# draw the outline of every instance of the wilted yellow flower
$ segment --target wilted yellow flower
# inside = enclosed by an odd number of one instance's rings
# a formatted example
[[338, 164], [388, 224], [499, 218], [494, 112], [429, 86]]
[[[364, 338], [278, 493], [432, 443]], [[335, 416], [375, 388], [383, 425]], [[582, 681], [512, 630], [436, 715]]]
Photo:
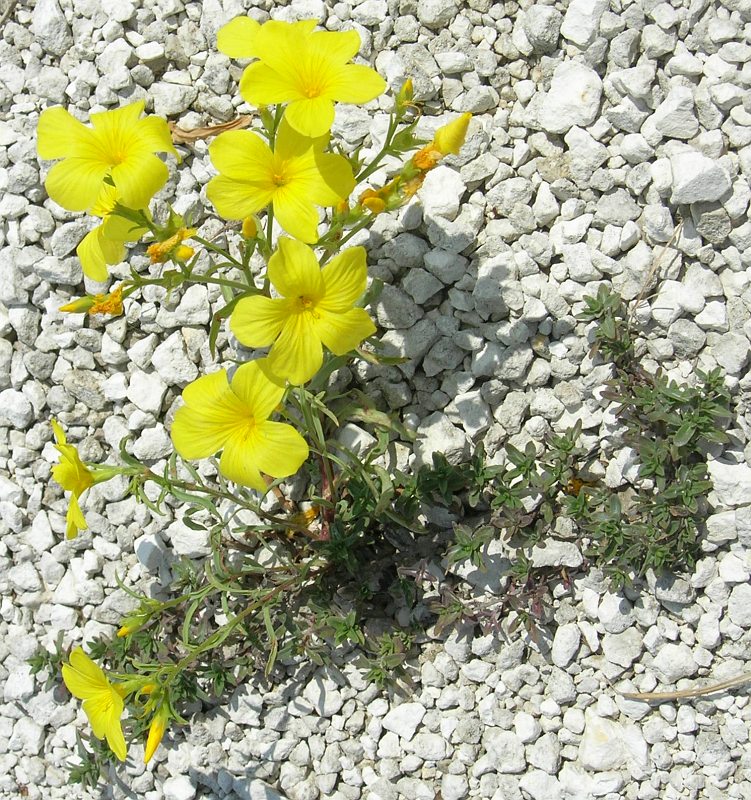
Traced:
[[261, 137], [249, 131], [230, 131], [220, 134], [209, 146], [210, 156], [220, 175], [211, 179], [207, 186], [207, 195], [221, 216], [230, 219], [243, 219], [272, 204], [276, 220], [292, 236], [306, 242], [317, 242], [318, 213], [315, 206], [335, 206], [350, 194], [355, 183], [350, 165], [343, 156], [322, 152], [328, 137], [313, 139], [298, 134], [283, 120], [278, 131], [273, 152]]
[[118, 195], [117, 190], [112, 186], [104, 183], [94, 206], [89, 210], [92, 215], [102, 217], [102, 223], [92, 230], [82, 239], [77, 248], [77, 253], [85, 275], [98, 282], [105, 282], [108, 277], [107, 265], [116, 264], [124, 260], [126, 252], [125, 242], [139, 240], [149, 229], [138, 225], [117, 213]]
[[108, 746], [120, 761], [125, 761], [127, 751], [121, 723], [121, 718], [124, 708], [122, 689], [119, 685], [110, 683], [102, 669], [85, 654], [80, 646], [71, 651], [69, 662], [62, 665], [62, 674], [64, 682], [72, 695], [83, 701], [82, 706], [89, 720], [94, 735], [101, 740], [106, 739]]
[[[357, 31], [315, 31], [315, 20], [306, 20], [294, 23], [272, 20], [257, 27], [242, 23], [248, 35], [248, 45], [241, 54], [260, 59], [247, 67], [240, 82], [240, 91], [245, 101], [258, 106], [287, 103], [285, 118], [292, 128], [304, 136], [317, 137], [329, 131], [334, 119], [334, 102], [351, 103], [365, 103], [380, 95], [386, 87], [385, 81], [371, 67], [347, 63], [357, 54], [361, 44]], [[230, 46], [231, 51], [239, 54], [241, 48]], [[226, 47], [229, 38], [225, 32], [223, 40]], [[238, 41], [232, 37], [233, 46]]]
[[353, 307], [366, 288], [367, 271], [364, 247], [353, 247], [338, 255], [321, 269], [311, 248], [301, 242], [281, 237], [277, 249], [268, 262], [268, 277], [281, 297], [273, 299], [260, 295], [242, 298], [233, 311], [230, 322], [231, 329], [240, 342], [251, 347], [271, 346], [268, 361], [271, 370], [294, 384], [301, 384], [312, 378], [321, 366], [323, 357], [322, 344], [336, 355], [342, 355], [352, 350], [377, 330], [365, 309]]
[[193, 248], [182, 244], [184, 240], [195, 235], [197, 231], [195, 228], [188, 228], [182, 227], [166, 240], [151, 244], [147, 249], [147, 254], [149, 255], [151, 263], [163, 263], [171, 257], [174, 257], [179, 260], [186, 260], [193, 256], [194, 251]]
[[184, 388], [182, 395], [185, 405], [178, 410], [173, 421], [171, 436], [177, 452], [185, 459], [193, 460], [208, 457], [222, 450], [218, 469], [230, 480], [264, 492], [267, 487], [261, 472], [278, 479], [294, 474], [308, 457], [308, 446], [300, 434], [289, 424], [268, 421], [284, 396], [285, 386], [268, 372], [266, 359], [241, 364], [229, 384], [226, 369], [201, 377]]
[[123, 314], [123, 288], [121, 284], [108, 294], [101, 294], [95, 295], [95, 302], [88, 311], [89, 315], [100, 314], [105, 314], [115, 316]]
[[66, 539], [75, 538], [79, 530], [86, 530], [88, 526], [78, 503], [81, 494], [95, 484], [95, 477], [82, 461], [75, 446], [67, 444], [66, 436], [62, 428], [55, 420], [50, 420], [56, 440], [55, 447], [60, 454], [60, 462], [52, 468], [52, 474], [55, 481], [65, 490], [72, 492], [66, 517]]
[[60, 106], [46, 109], [40, 114], [37, 141], [38, 153], [42, 159], [64, 159], [50, 170], [45, 183], [49, 196], [60, 205], [72, 211], [89, 210], [94, 206], [106, 181], [111, 181], [124, 206], [134, 209], [145, 208], [153, 196], [166, 182], [168, 175], [167, 167], [154, 153], [169, 152], [177, 157], [165, 119], [154, 116], [139, 119], [145, 105], [142, 100], [120, 108], [90, 115], [92, 127], [87, 127]]

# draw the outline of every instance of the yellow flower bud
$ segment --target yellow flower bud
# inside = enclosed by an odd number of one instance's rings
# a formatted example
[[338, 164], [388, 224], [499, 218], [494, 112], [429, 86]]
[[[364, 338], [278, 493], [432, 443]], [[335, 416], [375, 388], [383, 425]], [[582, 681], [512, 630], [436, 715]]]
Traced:
[[258, 226], [254, 217], [248, 216], [243, 221], [241, 231], [243, 238], [247, 239], [251, 239], [256, 237], [258, 230]]
[[[157, 263], [163, 263], [172, 257], [181, 258], [180, 253], [180, 247], [183, 241], [196, 234], [196, 229], [192, 228], [180, 228], [174, 235], [163, 241], [151, 244], [147, 249], [147, 253], [149, 256], [152, 264]], [[189, 258], [192, 254], [192, 248], [191, 253], [186, 257]]]
[[384, 211], [386, 207], [384, 200], [377, 196], [369, 197], [362, 201], [362, 206], [373, 214], [376, 215]]
[[434, 136], [433, 143], [434, 147], [443, 155], [454, 154], [458, 154], [465, 140], [471, 116], [470, 112], [466, 112], [456, 119], [437, 130]]
[[59, 307], [59, 311], [67, 313], [86, 313], [95, 303], [97, 298], [88, 295], [77, 299], [63, 306]]
[[152, 719], [148, 735], [144, 753], [144, 763], [147, 764], [152, 758], [164, 735], [170, 716], [168, 708], [166, 704], [162, 704], [157, 711]]
[[179, 245], [174, 253], [174, 257], [178, 260], [182, 261], [186, 261], [190, 259], [194, 255], [195, 251], [191, 246], [185, 245]]
[[397, 95], [396, 102], [397, 108], [403, 109], [412, 104], [413, 98], [414, 96], [413, 83], [411, 78], [407, 78], [401, 87]]

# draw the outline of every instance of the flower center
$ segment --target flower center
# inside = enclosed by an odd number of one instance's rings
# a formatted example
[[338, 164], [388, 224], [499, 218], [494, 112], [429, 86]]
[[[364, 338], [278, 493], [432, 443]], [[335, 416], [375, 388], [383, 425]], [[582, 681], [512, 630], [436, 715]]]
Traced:
[[318, 315], [315, 310], [315, 300], [305, 295], [301, 295], [297, 297], [298, 313], [308, 313], [313, 315], [313, 317], [318, 318]]

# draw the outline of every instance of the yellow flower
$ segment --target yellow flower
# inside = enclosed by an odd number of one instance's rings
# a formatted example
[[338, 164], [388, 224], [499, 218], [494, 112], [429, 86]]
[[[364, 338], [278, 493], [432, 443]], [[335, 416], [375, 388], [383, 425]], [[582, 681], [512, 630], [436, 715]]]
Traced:
[[151, 244], [147, 249], [147, 254], [149, 255], [151, 263], [163, 263], [173, 256], [179, 260], [187, 260], [193, 255], [194, 249], [181, 243], [185, 240], [195, 235], [197, 231], [195, 228], [188, 228], [182, 227], [166, 240]]
[[119, 263], [124, 260], [126, 252], [125, 241], [137, 241], [148, 229], [140, 226], [115, 211], [118, 201], [117, 189], [105, 183], [101, 188], [97, 201], [89, 212], [104, 219], [102, 223], [91, 231], [82, 239], [77, 248], [77, 253], [85, 275], [98, 282], [105, 282], [108, 277], [107, 265]]
[[308, 457], [308, 447], [301, 435], [290, 425], [268, 420], [283, 398], [285, 388], [270, 375], [263, 360], [246, 363], [237, 368], [230, 385], [225, 369], [200, 377], [184, 389], [182, 395], [185, 404], [175, 415], [171, 435], [177, 452], [185, 459], [190, 460], [208, 457], [223, 450], [218, 469], [230, 480], [264, 492], [267, 487], [261, 472], [278, 479], [294, 474]]
[[278, 249], [269, 260], [268, 277], [281, 297], [274, 299], [258, 295], [241, 299], [233, 312], [230, 323], [233, 332], [240, 342], [253, 348], [272, 345], [268, 360], [270, 370], [294, 384], [301, 384], [313, 377], [322, 364], [322, 344], [337, 355], [343, 355], [358, 346], [363, 339], [373, 334], [376, 329], [365, 309], [353, 307], [366, 288], [367, 271], [364, 247], [354, 247], [346, 250], [321, 269], [311, 248], [298, 241], [281, 237]]
[[274, 151], [260, 136], [248, 131], [230, 131], [220, 134], [209, 147], [211, 158], [220, 175], [211, 179], [207, 186], [207, 196], [222, 217], [240, 220], [261, 210], [271, 203], [278, 223], [292, 236], [309, 243], [317, 241], [318, 216], [316, 206], [335, 206], [350, 194], [355, 184], [350, 165], [343, 156], [322, 152], [328, 137], [312, 139], [299, 135], [283, 120], [278, 131]]
[[[304, 136], [317, 137], [329, 131], [334, 119], [334, 102], [365, 103], [380, 95], [386, 87], [385, 81], [371, 67], [347, 63], [358, 53], [361, 43], [359, 34], [353, 30], [337, 32], [315, 31], [315, 20], [292, 23], [271, 20], [257, 27], [235, 19], [234, 26], [223, 38], [224, 52], [260, 59], [245, 69], [240, 84], [240, 92], [248, 103], [259, 106], [288, 103], [285, 118], [294, 129]], [[247, 31], [247, 45], [242, 47], [240, 25]]]
[[77, 647], [71, 652], [69, 663], [62, 665], [62, 674], [64, 682], [72, 695], [83, 701], [82, 707], [88, 718], [94, 735], [101, 740], [106, 738], [107, 744], [120, 761], [125, 761], [127, 752], [120, 719], [124, 709], [124, 704], [120, 686], [111, 684], [100, 667], [85, 654], [81, 647]]
[[170, 719], [170, 715], [168, 707], [166, 703], [162, 703], [156, 712], [151, 722], [144, 752], [144, 763], [148, 764], [154, 754], [162, 739]]
[[88, 310], [89, 315], [100, 314], [105, 314], [115, 316], [123, 314], [123, 286], [121, 284], [108, 294], [99, 294], [95, 295], [93, 304]]
[[53, 479], [66, 491], [71, 491], [71, 497], [66, 517], [66, 538], [70, 539], [75, 538], [79, 530], [86, 530], [88, 526], [79, 505], [78, 500], [82, 493], [92, 486], [96, 482], [93, 474], [81, 460], [75, 446], [67, 444], [66, 436], [61, 426], [54, 420], [50, 420], [57, 444], [55, 446], [60, 454], [60, 461], [52, 470]]
[[154, 153], [169, 152], [177, 156], [165, 120], [154, 116], [139, 119], [144, 107], [142, 100], [115, 110], [91, 114], [92, 127], [85, 126], [60, 106], [45, 109], [39, 117], [37, 151], [42, 159], [64, 159], [51, 168], [45, 183], [49, 196], [60, 205], [72, 211], [88, 210], [94, 206], [106, 181], [111, 181], [125, 206], [135, 209], [144, 208], [169, 177], [167, 167]]

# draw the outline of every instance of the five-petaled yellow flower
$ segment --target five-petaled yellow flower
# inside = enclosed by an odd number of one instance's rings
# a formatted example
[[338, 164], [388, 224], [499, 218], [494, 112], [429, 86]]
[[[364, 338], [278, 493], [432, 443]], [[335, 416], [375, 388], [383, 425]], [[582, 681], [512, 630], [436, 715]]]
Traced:
[[66, 538], [70, 539], [75, 538], [79, 530], [86, 530], [88, 526], [82, 512], [78, 501], [82, 493], [92, 486], [96, 481], [95, 477], [79, 457], [76, 447], [67, 443], [65, 433], [57, 421], [51, 420], [56, 442], [55, 447], [60, 454], [60, 462], [52, 468], [52, 474], [55, 481], [65, 490], [72, 492], [66, 517]]
[[108, 181], [113, 184], [123, 205], [133, 209], [143, 208], [168, 179], [168, 169], [155, 152], [169, 152], [178, 157], [165, 120], [154, 116], [140, 118], [145, 104], [141, 100], [120, 108], [90, 115], [92, 128], [85, 126], [60, 106], [45, 109], [40, 116], [38, 127], [38, 153], [42, 159], [64, 159], [50, 170], [45, 183], [49, 196], [60, 205], [72, 211], [90, 210], [97, 202], [103, 185]]
[[219, 34], [220, 49], [234, 57], [251, 57], [259, 59], [245, 69], [240, 84], [240, 91], [245, 101], [258, 106], [287, 103], [285, 117], [289, 124], [302, 135], [316, 137], [329, 131], [334, 120], [334, 102], [365, 103], [380, 95], [386, 87], [385, 81], [371, 67], [349, 63], [358, 52], [361, 42], [359, 34], [354, 30], [336, 32], [315, 30], [316, 20], [306, 20], [294, 23], [273, 20], [259, 25], [246, 17], [230, 22]]
[[185, 404], [175, 415], [171, 436], [177, 452], [184, 458], [190, 460], [208, 457], [223, 450], [218, 468], [227, 479], [264, 492], [267, 488], [261, 472], [278, 479], [294, 474], [308, 457], [308, 447], [304, 439], [291, 425], [268, 420], [281, 401], [286, 388], [269, 373], [263, 360], [246, 363], [238, 367], [230, 383], [225, 369], [201, 377], [184, 388], [182, 395]]
[[83, 701], [82, 706], [89, 720], [94, 735], [101, 740], [106, 738], [107, 744], [120, 761], [124, 761], [127, 753], [126, 746], [121, 724], [121, 718], [124, 708], [124, 702], [119, 685], [110, 683], [102, 669], [86, 655], [80, 646], [71, 651], [69, 662], [62, 665], [62, 674], [64, 682], [72, 695]]
[[103, 184], [96, 202], [90, 210], [91, 214], [102, 218], [103, 222], [87, 234], [78, 245], [77, 252], [85, 275], [98, 282], [105, 282], [108, 277], [107, 265], [117, 264], [124, 260], [126, 252], [125, 242], [138, 240], [148, 229], [137, 225], [130, 220], [118, 214], [116, 208], [118, 197], [117, 190], [108, 184]]
[[282, 237], [277, 250], [269, 260], [268, 277], [281, 297], [273, 299], [259, 295], [240, 299], [231, 317], [231, 329], [240, 342], [253, 348], [272, 345], [268, 359], [270, 370], [294, 384], [301, 384], [312, 378], [322, 364], [322, 344], [336, 355], [343, 355], [358, 346], [363, 339], [375, 333], [376, 328], [365, 309], [353, 307], [366, 288], [367, 271], [364, 247], [353, 247], [338, 255], [321, 269], [311, 248], [298, 241]]
[[355, 184], [350, 165], [343, 156], [322, 152], [328, 137], [313, 139], [298, 134], [283, 119], [277, 134], [274, 150], [258, 135], [249, 131], [230, 131], [220, 134], [209, 147], [210, 156], [220, 175], [211, 179], [207, 186], [207, 196], [224, 218], [241, 220], [261, 210], [271, 203], [277, 221], [291, 235], [305, 242], [317, 242], [318, 213], [315, 206], [335, 206], [350, 194]]

